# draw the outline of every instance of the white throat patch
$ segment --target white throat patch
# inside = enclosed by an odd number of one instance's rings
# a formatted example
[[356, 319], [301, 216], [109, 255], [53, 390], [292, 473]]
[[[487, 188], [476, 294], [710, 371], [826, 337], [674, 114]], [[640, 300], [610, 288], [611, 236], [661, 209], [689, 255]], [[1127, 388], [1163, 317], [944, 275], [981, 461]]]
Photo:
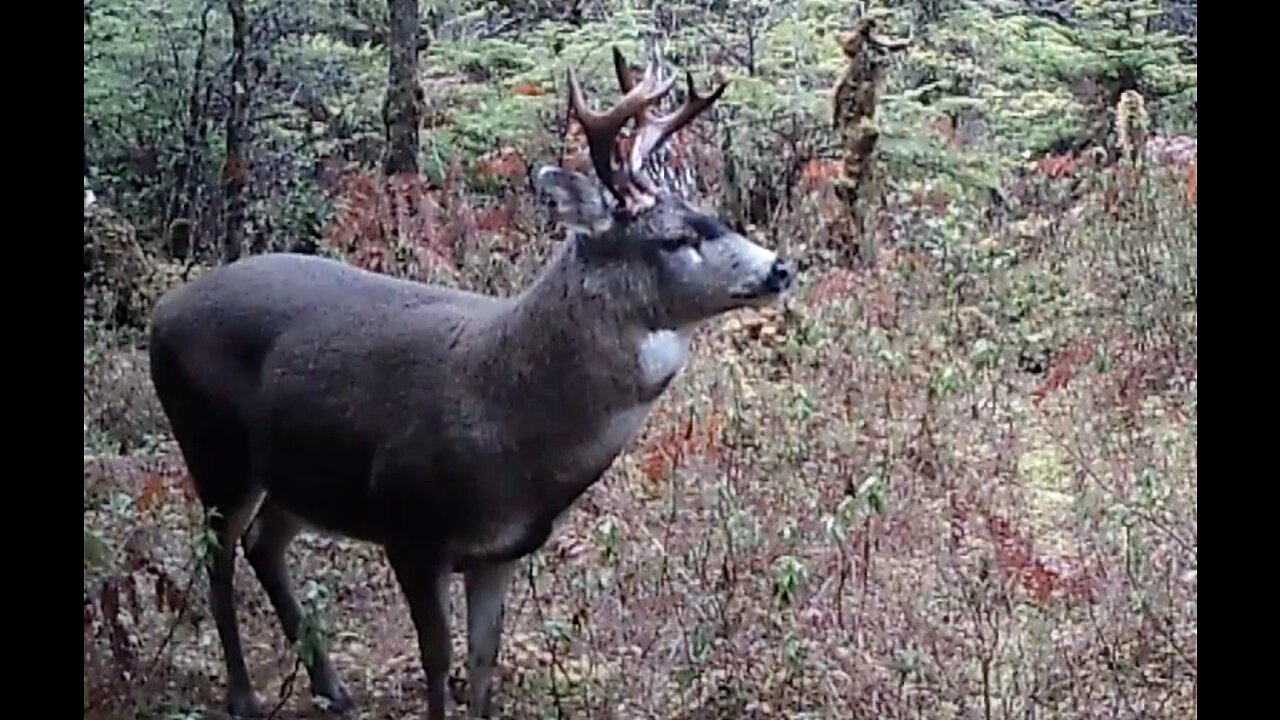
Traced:
[[651, 387], [660, 383], [681, 370], [688, 358], [692, 329], [672, 330], [668, 328], [650, 332], [642, 337], [638, 345], [638, 360], [642, 381], [645, 386]]

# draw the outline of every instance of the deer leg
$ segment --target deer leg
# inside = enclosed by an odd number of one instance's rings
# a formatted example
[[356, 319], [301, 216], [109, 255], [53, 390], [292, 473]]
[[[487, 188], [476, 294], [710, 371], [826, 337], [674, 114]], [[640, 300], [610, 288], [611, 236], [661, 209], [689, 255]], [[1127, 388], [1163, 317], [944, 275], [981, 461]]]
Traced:
[[436, 558], [422, 557], [412, 545], [405, 549], [388, 547], [388, 559], [407, 602], [417, 634], [421, 659], [426, 677], [428, 701], [428, 720], [445, 720], [447, 678], [451, 657], [451, 648], [448, 612], [448, 583], [450, 576], [448, 565]]
[[[244, 538], [246, 554], [275, 611], [286, 637], [291, 645], [298, 643], [303, 616], [302, 610], [292, 591], [285, 561], [287, 548], [300, 529], [295, 520], [268, 501], [263, 507], [253, 531]], [[306, 665], [312, 694], [326, 699], [330, 710], [341, 713], [350, 709], [355, 705], [332, 666], [327, 650], [323, 644], [312, 647], [311, 662]]]
[[222, 647], [227, 673], [227, 689], [224, 707], [231, 716], [252, 718], [263, 717], [265, 713], [253, 689], [245, 663], [234, 602], [234, 570], [236, 538], [234, 531], [243, 527], [236, 521], [243, 512], [235, 512], [230, 519], [219, 514], [211, 517], [208, 524], [217, 546], [211, 549], [211, 557], [208, 565], [210, 605]]
[[468, 569], [465, 574], [468, 633], [468, 652], [467, 659], [469, 716], [485, 718], [491, 716], [492, 695], [491, 686], [503, 627], [505, 596], [517, 562], [501, 562]]

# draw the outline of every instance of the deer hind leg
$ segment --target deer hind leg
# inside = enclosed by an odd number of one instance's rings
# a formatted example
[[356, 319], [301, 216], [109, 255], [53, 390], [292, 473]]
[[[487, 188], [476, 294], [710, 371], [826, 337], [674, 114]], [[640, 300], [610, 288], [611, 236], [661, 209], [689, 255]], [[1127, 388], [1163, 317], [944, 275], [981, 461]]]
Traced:
[[[287, 513], [268, 500], [262, 508], [250, 533], [244, 537], [245, 553], [281, 624], [282, 630], [291, 645], [297, 644], [300, 635], [303, 612], [292, 590], [285, 560], [288, 547], [301, 528], [299, 524]], [[327, 651], [323, 644], [310, 648], [308, 671], [311, 693], [328, 701], [329, 709], [335, 712], [345, 712], [354, 706], [352, 699], [342, 684], [332, 665]]]
[[[186, 364], [162, 342], [152, 348], [152, 381], [207, 517], [206, 527], [214, 542], [207, 565], [210, 609], [218, 632], [227, 673], [226, 710], [236, 717], [260, 717], [265, 714], [254, 692], [245, 664], [235, 606], [234, 579], [236, 546], [244, 530], [251, 523], [265, 495], [250, 480], [250, 449], [246, 441], [246, 429], [234, 406], [226, 402], [230, 389], [245, 383], [244, 378], [219, 373], [200, 375], [224, 367], [210, 358], [199, 364]], [[224, 393], [209, 392], [207, 388], [224, 388]]]
[[247, 517], [261, 500], [260, 493], [245, 498], [226, 514], [222, 514], [225, 504], [217, 507], [220, 512], [209, 515], [208, 527], [216, 544], [211, 550], [211, 558], [208, 567], [210, 590], [210, 606], [222, 647], [227, 673], [227, 690], [224, 703], [226, 711], [233, 716], [251, 718], [263, 717], [265, 713], [254, 691], [246, 668], [236, 612], [234, 595], [235, 549], [238, 537], [248, 523]]
[[465, 573], [468, 643], [467, 665], [468, 683], [468, 713], [470, 717], [489, 718], [492, 711], [492, 683], [503, 628], [505, 597], [516, 562], [501, 562], [469, 568]]
[[404, 547], [395, 545], [387, 547], [388, 559], [407, 602], [417, 634], [422, 664], [426, 675], [428, 702], [428, 720], [445, 720], [446, 698], [446, 685], [451, 656], [451, 648], [448, 609], [449, 566], [437, 558], [422, 556], [420, 550], [410, 545]]

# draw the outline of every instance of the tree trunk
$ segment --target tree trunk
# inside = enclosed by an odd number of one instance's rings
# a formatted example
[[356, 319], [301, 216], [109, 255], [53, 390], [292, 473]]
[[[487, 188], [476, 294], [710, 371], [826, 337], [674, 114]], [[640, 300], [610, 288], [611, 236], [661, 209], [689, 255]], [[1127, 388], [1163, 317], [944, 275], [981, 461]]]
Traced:
[[205, 120], [205, 104], [201, 101], [204, 88], [204, 69], [207, 51], [207, 36], [209, 16], [213, 8], [213, 2], [206, 2], [201, 13], [198, 32], [198, 42], [191, 82], [191, 90], [188, 102], [188, 122], [183, 135], [183, 153], [175, 168], [175, 189], [168, 216], [168, 228], [183, 227], [187, 232], [170, 233], [167, 244], [170, 257], [174, 259], [186, 259], [193, 249], [191, 245], [195, 199], [197, 186], [196, 170], [204, 156], [206, 127]]
[[247, 90], [246, 48], [247, 25], [243, 0], [226, 0], [232, 23], [232, 48], [230, 104], [226, 127], [226, 158], [223, 170], [224, 208], [226, 224], [222, 248], [223, 263], [233, 262], [240, 257], [244, 243], [246, 204], [245, 193], [248, 177], [248, 163], [244, 149], [248, 97]]
[[422, 90], [418, 82], [419, 24], [419, 10], [417, 0], [388, 0], [390, 20], [389, 67], [387, 95], [383, 110], [387, 146], [384, 161], [384, 172], [388, 175], [400, 173], [416, 173], [418, 169], [417, 156], [419, 145], [419, 132]]

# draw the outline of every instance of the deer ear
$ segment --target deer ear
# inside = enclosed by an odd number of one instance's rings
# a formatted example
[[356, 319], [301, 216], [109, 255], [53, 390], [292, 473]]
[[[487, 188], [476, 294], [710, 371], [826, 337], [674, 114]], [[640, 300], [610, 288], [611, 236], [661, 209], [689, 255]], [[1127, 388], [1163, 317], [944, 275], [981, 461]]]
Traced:
[[553, 207], [552, 213], [555, 220], [573, 230], [592, 235], [607, 231], [613, 223], [613, 215], [599, 186], [588, 177], [575, 171], [552, 166], [544, 166], [538, 172], [535, 179], [535, 188], [540, 195], [551, 199]]

